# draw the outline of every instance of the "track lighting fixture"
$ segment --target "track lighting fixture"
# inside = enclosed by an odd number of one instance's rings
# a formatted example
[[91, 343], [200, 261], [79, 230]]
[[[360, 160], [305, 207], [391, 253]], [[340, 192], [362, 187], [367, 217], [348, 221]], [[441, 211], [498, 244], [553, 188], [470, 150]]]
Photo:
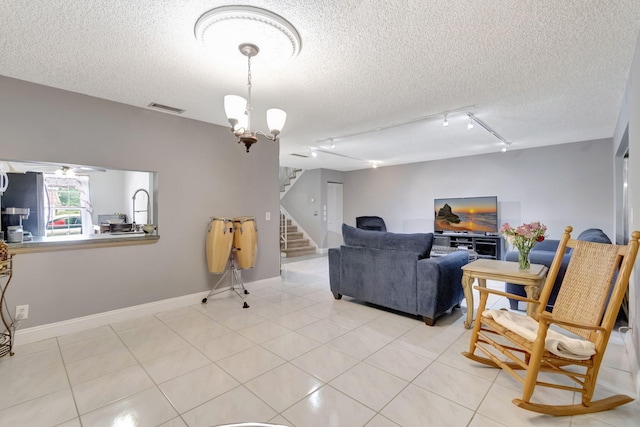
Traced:
[[[497, 133], [481, 120], [477, 118], [474, 114], [467, 111], [470, 109], [475, 109], [475, 106], [468, 106], [456, 109], [444, 111], [405, 122], [364, 131], [343, 135], [336, 136], [328, 138], [331, 150], [335, 148], [334, 138], [338, 138], [341, 140], [369, 133], [393, 128], [428, 119], [436, 119], [444, 116], [442, 124], [445, 128], [449, 126], [448, 117], [449, 114], [454, 114], [455, 117], [465, 114], [468, 116], [469, 120], [467, 124], [467, 129], [472, 130], [476, 123], [495, 137], [505, 145], [500, 151], [506, 152], [511, 143]], [[332, 153], [321, 149], [324, 153], [346, 157], [349, 157], [336, 153]], [[378, 163], [371, 161], [371, 167], [376, 168]], [[457, 127], [458, 119], [454, 120], [454, 127]], [[327, 139], [317, 141], [326, 143]], [[312, 152], [313, 157], [317, 154]], [[466, 114], [463, 110], [467, 110]]]
[[501, 136], [481, 120], [477, 118], [473, 113], [467, 113], [470, 120], [468, 127], [471, 130], [473, 122], [477, 123], [483, 128], [499, 140], [506, 146], [502, 148], [502, 152], [506, 152], [507, 148], [512, 144]]
[[335, 143], [334, 142], [333, 137], [330, 141], [330, 147], [331, 149], [335, 149], [336, 147]]

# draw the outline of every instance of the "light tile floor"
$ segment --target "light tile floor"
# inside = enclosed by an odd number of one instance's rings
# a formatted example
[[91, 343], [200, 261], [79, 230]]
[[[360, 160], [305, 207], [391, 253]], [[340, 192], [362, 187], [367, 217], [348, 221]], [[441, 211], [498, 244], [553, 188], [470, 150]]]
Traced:
[[[637, 426], [640, 418], [640, 403], [636, 401], [611, 411], [585, 416], [554, 418], [519, 409], [510, 402], [520, 394], [520, 385], [507, 375], [468, 360], [460, 354], [468, 347], [469, 332], [463, 328], [465, 307], [439, 319], [433, 328], [416, 319], [371, 307], [346, 298], [336, 302], [329, 290], [327, 257], [285, 263], [281, 278], [248, 285], [250, 309], [243, 309], [241, 301], [233, 292], [225, 292], [200, 304], [14, 348], [17, 355], [0, 359], [0, 426], [59, 426], [67, 427], [90, 426], [209, 426], [242, 421], [270, 422], [299, 427], [323, 426], [368, 427], [410, 426]], [[599, 379], [598, 395], [606, 396], [618, 391], [635, 395], [630, 368], [620, 334], [613, 335]], [[568, 392], [543, 390], [534, 396], [541, 401], [559, 402], [574, 399]], [[507, 306], [507, 301], [497, 297], [490, 302], [495, 307]], [[501, 289], [501, 283], [488, 284]]]

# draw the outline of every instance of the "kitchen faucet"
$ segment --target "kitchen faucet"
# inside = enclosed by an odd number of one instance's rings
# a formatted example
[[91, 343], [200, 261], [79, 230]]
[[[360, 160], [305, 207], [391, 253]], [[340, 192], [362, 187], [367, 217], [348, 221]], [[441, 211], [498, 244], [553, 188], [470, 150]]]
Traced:
[[[145, 189], [141, 188], [137, 190], [136, 190], [132, 198], [133, 202], [133, 213], [132, 222], [135, 223], [135, 216], [136, 212], [146, 212], [147, 214], [147, 219], [146, 219], [148, 224], [152, 224], [152, 222], [150, 216], [150, 197], [148, 191]], [[136, 197], [139, 192], [144, 192], [147, 196], [147, 205], [146, 210], [140, 210], [136, 211], [135, 208], [135, 203]]]

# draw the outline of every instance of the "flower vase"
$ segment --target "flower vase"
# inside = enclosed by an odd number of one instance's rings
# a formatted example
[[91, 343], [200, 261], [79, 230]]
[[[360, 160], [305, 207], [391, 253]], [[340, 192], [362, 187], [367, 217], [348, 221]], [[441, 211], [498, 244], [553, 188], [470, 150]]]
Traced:
[[519, 269], [522, 270], [529, 270], [530, 268], [530, 263], [529, 256], [530, 248], [519, 248], [518, 251], [518, 255]]

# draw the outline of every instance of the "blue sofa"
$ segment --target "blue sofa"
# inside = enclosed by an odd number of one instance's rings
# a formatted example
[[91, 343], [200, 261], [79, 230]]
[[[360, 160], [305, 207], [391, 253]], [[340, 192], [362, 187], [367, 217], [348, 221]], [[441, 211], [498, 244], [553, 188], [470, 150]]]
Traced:
[[[533, 247], [530, 253], [530, 262], [533, 264], [541, 264], [550, 267], [557, 250], [559, 244], [559, 240], [546, 239]], [[571, 249], [567, 249], [562, 261], [554, 286], [547, 305], [547, 310], [552, 311], [556, 298], [565, 274], [571, 255]], [[578, 235], [577, 240], [611, 244], [612, 243], [608, 236], [600, 229], [587, 229]], [[505, 283], [505, 292], [526, 297], [526, 294], [523, 286], [510, 283]], [[514, 250], [506, 253], [504, 260], [518, 262], [518, 251]], [[511, 309], [516, 310], [518, 305], [517, 300], [509, 299]]]
[[330, 288], [337, 300], [344, 295], [391, 309], [419, 316], [431, 327], [435, 322], [436, 318], [459, 304], [463, 298], [461, 267], [469, 262], [467, 251], [460, 251], [436, 258], [429, 257], [433, 241], [433, 233], [403, 234], [359, 229], [343, 224], [342, 229], [344, 244], [338, 248], [329, 249]]

